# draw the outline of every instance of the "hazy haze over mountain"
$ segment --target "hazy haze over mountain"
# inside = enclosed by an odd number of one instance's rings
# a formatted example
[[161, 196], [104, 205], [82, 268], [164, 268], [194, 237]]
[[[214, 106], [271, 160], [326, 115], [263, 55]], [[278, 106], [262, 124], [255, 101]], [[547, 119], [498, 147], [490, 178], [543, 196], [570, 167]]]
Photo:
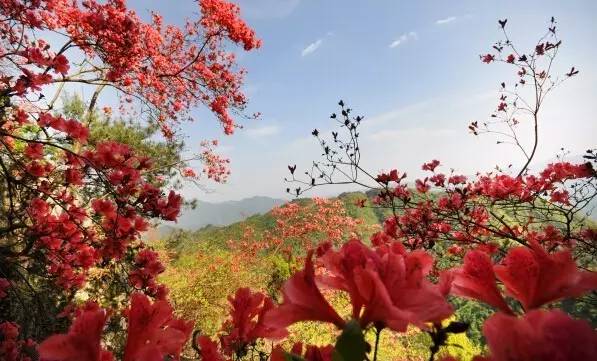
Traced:
[[214, 203], [199, 201], [195, 209], [185, 209], [176, 224], [169, 224], [173, 227], [194, 230], [201, 228], [208, 225], [217, 225], [221, 226], [231, 224], [243, 220], [248, 217], [257, 214], [262, 214], [268, 212], [274, 207], [286, 203], [286, 200], [273, 198], [262, 196], [256, 196], [235, 201], [230, 201]]

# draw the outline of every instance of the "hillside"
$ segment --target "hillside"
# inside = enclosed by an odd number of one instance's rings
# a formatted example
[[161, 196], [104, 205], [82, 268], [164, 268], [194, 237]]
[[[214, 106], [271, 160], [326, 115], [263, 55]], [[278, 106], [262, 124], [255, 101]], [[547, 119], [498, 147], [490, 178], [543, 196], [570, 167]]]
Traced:
[[287, 202], [286, 200], [273, 198], [262, 196], [256, 196], [236, 201], [229, 201], [217, 203], [198, 201], [195, 208], [188, 208], [183, 210], [181, 215], [176, 223], [172, 222], [165, 222], [145, 233], [144, 240], [153, 241], [167, 238], [174, 232], [179, 230], [194, 231], [205, 228], [209, 228], [226, 226], [243, 221], [253, 216], [260, 216], [268, 212], [273, 208]]
[[199, 201], [194, 209], [188, 209], [183, 211], [175, 227], [190, 230], [196, 230], [209, 225], [218, 226], [224, 226], [241, 221], [251, 216], [268, 212], [274, 207], [286, 203], [286, 200], [260, 196], [256, 196], [236, 201], [230, 201], [218, 203], [214, 203]]
[[[199, 229], [191, 229], [181, 226], [179, 230], [168, 229], [171, 233], [168, 242], [174, 248], [179, 252], [191, 252], [195, 250], [198, 243], [207, 243], [222, 246], [229, 240], [237, 240], [241, 238], [245, 229], [250, 228], [258, 239], [265, 231], [272, 230], [275, 226], [275, 220], [271, 213], [271, 208], [262, 214], [254, 214], [242, 220], [226, 225], [218, 225], [211, 223]], [[363, 222], [363, 228], [374, 225], [380, 224], [386, 216], [378, 209], [356, 207], [356, 201], [370, 196], [363, 192], [351, 192], [349, 193], [343, 193], [334, 199], [341, 200], [348, 215]], [[308, 203], [313, 201], [309, 199], [297, 199], [290, 202]]]

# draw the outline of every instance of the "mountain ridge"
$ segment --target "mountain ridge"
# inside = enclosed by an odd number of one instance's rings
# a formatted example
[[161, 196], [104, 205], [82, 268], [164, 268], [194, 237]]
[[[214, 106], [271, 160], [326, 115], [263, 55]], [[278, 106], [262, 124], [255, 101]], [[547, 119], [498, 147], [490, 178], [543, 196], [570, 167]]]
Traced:
[[244, 220], [252, 216], [265, 214], [275, 207], [288, 202], [288, 200], [263, 196], [253, 196], [239, 200], [235, 200], [220, 202], [213, 202], [197, 201], [196, 207], [183, 209], [177, 222], [164, 222], [146, 232], [145, 239], [150, 240], [161, 239], [180, 229], [190, 231], [196, 231], [211, 226], [221, 227], [230, 225]]

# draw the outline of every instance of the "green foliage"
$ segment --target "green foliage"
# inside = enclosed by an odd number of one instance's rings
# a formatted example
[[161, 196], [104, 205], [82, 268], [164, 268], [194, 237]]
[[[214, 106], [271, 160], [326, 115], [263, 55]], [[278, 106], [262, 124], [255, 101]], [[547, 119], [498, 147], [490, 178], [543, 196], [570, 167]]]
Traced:
[[[228, 308], [227, 297], [242, 287], [265, 291], [270, 280], [270, 271], [274, 264], [286, 280], [290, 272], [279, 259], [272, 257], [261, 257], [250, 263], [239, 263], [238, 255], [231, 251], [211, 242], [203, 241], [195, 243], [195, 253], [186, 252], [171, 258], [165, 272], [160, 276], [159, 281], [168, 285], [170, 292], [170, 298], [179, 316], [196, 321], [196, 328], [200, 329], [203, 334], [214, 336], [220, 330], [220, 326], [227, 316]], [[157, 243], [153, 246], [164, 251], [162, 258], [168, 253], [165, 243]]]
[[482, 350], [482, 348], [472, 340], [464, 333], [460, 333], [456, 334], [451, 333], [448, 337], [446, 344], [438, 354], [441, 356], [444, 355], [448, 356], [449, 355], [455, 357], [459, 360], [464, 361], [470, 361], [476, 356], [480, 354]]
[[[227, 316], [227, 297], [239, 287], [248, 287], [266, 292], [275, 300], [280, 301], [280, 290], [284, 282], [300, 264], [290, 263], [283, 257], [262, 252], [251, 264], [245, 263], [236, 269], [232, 267], [235, 261], [235, 254], [229, 247], [229, 242], [241, 239], [247, 229], [251, 229], [253, 241], [259, 241], [266, 232], [271, 232], [277, 224], [271, 213], [262, 215], [256, 215], [228, 226], [208, 226], [195, 232], [183, 231], [174, 232], [167, 240], [159, 245], [170, 257], [170, 263], [160, 281], [169, 285], [171, 298], [176, 309], [182, 316], [195, 320], [197, 326], [204, 334], [215, 336], [219, 331], [220, 324]], [[406, 359], [413, 360], [428, 360], [432, 340], [425, 332], [412, 328], [404, 335], [386, 329], [381, 332], [379, 340], [378, 360]], [[464, 361], [482, 346], [480, 326], [488, 311], [476, 302], [459, 300], [463, 307], [457, 313], [456, 319], [472, 323], [468, 334], [451, 335], [447, 346], [442, 347], [440, 354], [460, 355]], [[344, 203], [347, 214], [362, 221], [359, 231], [365, 239], [378, 228], [380, 223], [389, 215], [389, 211], [371, 207], [357, 207], [356, 201], [373, 196], [362, 192], [342, 193], [338, 198]], [[287, 350], [296, 342], [321, 346], [335, 343], [339, 331], [332, 325], [315, 322], [302, 322], [291, 326], [289, 339], [284, 343]], [[350, 317], [350, 302], [343, 292], [325, 295], [337, 311], [346, 318]], [[364, 330], [364, 342], [372, 346], [376, 340], [375, 330]], [[444, 263], [442, 268], [451, 266], [455, 260], [440, 257]], [[312, 201], [307, 198], [294, 201], [306, 206]]]
[[185, 162], [182, 157], [184, 143], [178, 140], [166, 142], [157, 140], [159, 129], [156, 123], [141, 124], [135, 120], [115, 119], [106, 114], [102, 114], [94, 109], [90, 110], [79, 95], [65, 95], [62, 100], [62, 116], [78, 119], [85, 123], [90, 130], [89, 143], [94, 144], [108, 140], [118, 142], [130, 146], [137, 155], [151, 158], [154, 163], [153, 177], [160, 176], [173, 181], [175, 186], [180, 186], [180, 182], [176, 177], [177, 173], [176, 167], [184, 166]]
[[246, 229], [251, 229], [254, 233], [254, 240], [260, 240], [264, 232], [275, 228], [275, 221], [272, 214], [268, 213], [263, 215], [255, 215], [248, 218], [243, 221], [232, 224], [228, 226], [208, 226], [196, 231], [192, 231], [178, 230], [172, 233], [167, 239], [168, 249], [176, 254], [191, 253], [197, 252], [201, 247], [200, 243], [209, 243], [216, 247], [227, 249], [229, 241], [241, 239]]
[[476, 301], [462, 299], [460, 298], [452, 298], [451, 302], [456, 310], [455, 314], [455, 318], [460, 321], [468, 323], [469, 327], [466, 334], [471, 341], [476, 345], [484, 345], [485, 343], [482, 333], [482, 325], [484, 320], [495, 311], [491, 307]]
[[351, 320], [347, 324], [337, 340], [333, 357], [333, 361], [359, 361], [364, 360], [366, 355], [368, 346], [364, 339], [363, 333], [357, 321]]

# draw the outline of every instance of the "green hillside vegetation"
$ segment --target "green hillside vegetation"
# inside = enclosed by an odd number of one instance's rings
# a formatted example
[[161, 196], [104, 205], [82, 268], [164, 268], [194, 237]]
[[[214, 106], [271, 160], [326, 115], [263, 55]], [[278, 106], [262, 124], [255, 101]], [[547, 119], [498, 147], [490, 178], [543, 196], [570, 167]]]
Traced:
[[[166, 240], [154, 243], [154, 247], [161, 250], [168, 260], [167, 271], [161, 276], [161, 281], [169, 285], [171, 299], [177, 311], [186, 318], [195, 319], [198, 328], [204, 333], [213, 336], [218, 333], [220, 325], [226, 316], [228, 304], [227, 297], [240, 287], [248, 287], [266, 292], [275, 299], [279, 298], [279, 289], [284, 281], [290, 276], [292, 270], [303, 266], [295, 261], [289, 261], [282, 256], [262, 253], [248, 264], [237, 265], [234, 253], [228, 246], [228, 242], [240, 239], [247, 228], [252, 229], [254, 240], [259, 240], [267, 231], [271, 231], [277, 225], [274, 216], [269, 212], [262, 215], [256, 215], [228, 226], [208, 226], [196, 231], [188, 231], [178, 230]], [[428, 348], [431, 341], [426, 334], [414, 330], [406, 335], [399, 335], [386, 331], [381, 336], [381, 343], [395, 346], [381, 348], [385, 350], [392, 350], [392, 354], [380, 355], [381, 359], [407, 358], [413, 360], [427, 360]], [[389, 214], [388, 211], [367, 207], [361, 208], [356, 205], [357, 200], [373, 196], [362, 192], [342, 193], [338, 198], [343, 204], [348, 215], [362, 221], [358, 231], [364, 239], [368, 239], [370, 235]], [[287, 342], [299, 341], [321, 345], [334, 341], [334, 328], [308, 322], [293, 326], [297, 338]], [[451, 339], [450, 343], [458, 346], [445, 347], [454, 355], [461, 355], [464, 360], [470, 359], [480, 346], [461, 334]], [[344, 310], [348, 315], [348, 302], [342, 295], [333, 295], [331, 299], [338, 310]], [[307, 199], [299, 199], [294, 201], [307, 206], [313, 200]], [[369, 341], [375, 340], [372, 332], [368, 337]]]
[[[273, 299], [279, 299], [279, 288], [295, 269], [302, 267], [299, 262], [286, 259], [279, 254], [261, 252], [249, 262], [245, 261], [240, 265], [229, 243], [242, 239], [246, 229], [252, 230], [252, 238], [256, 243], [267, 233], [275, 229], [276, 220], [271, 211], [262, 215], [255, 215], [228, 226], [208, 226], [196, 231], [178, 230], [165, 240], [155, 244], [167, 257], [169, 263], [161, 281], [169, 285], [173, 303], [178, 312], [184, 317], [196, 320], [198, 328], [213, 337], [218, 333], [220, 325], [226, 316], [228, 306], [227, 296], [233, 294], [238, 287], [246, 287], [267, 292]], [[448, 347], [452, 355], [458, 355], [466, 361], [485, 346], [481, 330], [482, 321], [492, 312], [490, 308], [477, 302], [458, 299], [453, 299], [457, 310], [455, 317], [471, 325], [466, 335], [453, 335], [449, 343], [453, 345]], [[367, 241], [369, 237], [392, 212], [387, 209], [357, 206], [357, 201], [364, 198], [373, 199], [374, 192], [351, 192], [342, 194], [337, 197], [343, 204], [346, 214], [363, 222], [357, 227], [361, 238]], [[382, 347], [381, 350], [393, 350], [393, 355], [381, 355], [383, 360], [399, 357], [414, 360], [427, 358], [430, 339], [425, 333], [414, 330], [406, 335], [397, 335], [385, 330], [380, 342], [402, 347]], [[309, 323], [292, 326], [298, 339], [288, 340], [322, 345], [332, 341], [334, 329]], [[591, 320], [597, 319], [592, 303], [582, 301], [562, 304], [569, 311]], [[453, 266], [457, 260], [446, 253], [442, 245], [438, 244], [433, 248], [442, 269]], [[332, 297], [336, 309], [348, 311], [348, 306], [341, 296]], [[513, 216], [506, 210], [496, 208], [495, 213], [507, 220]], [[314, 202], [310, 199], [299, 199], [292, 201], [304, 206]], [[323, 235], [313, 234], [314, 239], [321, 240]], [[369, 338], [375, 338], [372, 333]]]
[[[242, 221], [234, 223], [228, 226], [216, 226], [210, 225], [202, 228], [196, 231], [178, 230], [173, 233], [166, 241], [166, 247], [177, 254], [183, 254], [195, 252], [201, 249], [203, 243], [208, 243], [214, 246], [226, 248], [229, 240], [239, 240], [247, 227], [253, 230], [256, 241], [260, 239], [265, 231], [271, 231], [276, 225], [275, 219], [270, 212], [260, 215], [254, 215], [249, 217]], [[356, 219], [360, 219], [363, 223], [360, 229], [364, 231], [368, 228], [378, 225], [386, 218], [389, 213], [382, 210], [368, 207], [363, 208], [359, 207], [355, 204], [358, 199], [369, 198], [365, 192], [352, 192], [339, 195], [338, 199], [342, 201], [346, 210], [347, 214]], [[312, 202], [310, 199], [299, 199], [292, 201], [303, 205]], [[367, 233], [362, 236], [368, 237]]]

